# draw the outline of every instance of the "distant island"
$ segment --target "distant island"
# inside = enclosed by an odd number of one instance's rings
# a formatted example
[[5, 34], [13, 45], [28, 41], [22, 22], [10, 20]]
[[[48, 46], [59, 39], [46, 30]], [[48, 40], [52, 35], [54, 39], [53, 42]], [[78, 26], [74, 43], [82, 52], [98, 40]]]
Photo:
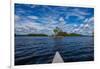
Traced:
[[40, 37], [45, 36], [48, 37], [46, 36], [56, 37], [63, 36], [61, 37], [70, 36], [90, 36], [88, 35], [84, 35], [75, 33], [71, 33], [63, 32], [60, 28], [56, 27], [57, 28], [53, 29], [54, 34], [53, 35], [41, 34], [36, 34], [34, 33], [21, 35], [15, 34], [15, 36], [42, 36]]
[[[55, 36], [81, 36], [83, 35], [72, 33], [68, 34], [64, 32], [62, 34], [61, 32]], [[15, 34], [15, 36], [49, 36], [45, 34], [32, 34], [20, 35]], [[52, 34], [51, 36], [53, 36]]]
[[54, 32], [54, 36], [83, 36], [81, 34], [71, 33], [64, 32], [58, 27], [57, 27], [52, 31]]
[[49, 36], [45, 34], [25, 34], [23, 35], [15, 34], [15, 36]]

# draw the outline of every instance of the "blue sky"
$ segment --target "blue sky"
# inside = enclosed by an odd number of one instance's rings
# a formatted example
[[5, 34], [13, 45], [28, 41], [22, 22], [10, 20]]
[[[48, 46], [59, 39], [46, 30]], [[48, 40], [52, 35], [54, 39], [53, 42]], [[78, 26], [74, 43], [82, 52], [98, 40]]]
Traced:
[[94, 9], [92, 8], [75, 7], [61, 6], [56, 6], [42, 5], [26, 4], [15, 4], [15, 14], [14, 12], [15, 18], [15, 33], [18, 34], [28, 34], [32, 33], [37, 34], [41, 33], [50, 35], [54, 34], [53, 30], [56, 26], [57, 27], [61, 28], [64, 32], [71, 33], [77, 33], [87, 35], [91, 35], [93, 31], [94, 23]]

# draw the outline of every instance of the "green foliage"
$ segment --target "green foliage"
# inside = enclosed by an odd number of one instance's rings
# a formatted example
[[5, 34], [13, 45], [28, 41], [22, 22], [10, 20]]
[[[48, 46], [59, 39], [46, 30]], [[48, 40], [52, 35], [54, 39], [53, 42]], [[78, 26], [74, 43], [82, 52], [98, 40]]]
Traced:
[[82, 36], [79, 34], [71, 33], [69, 34], [65, 32], [60, 32], [55, 36]]
[[47, 36], [49, 35], [43, 34], [28, 34], [28, 36]]
[[61, 32], [61, 29], [58, 27], [57, 27], [53, 30], [56, 35], [58, 33]]
[[72, 33], [68, 33], [64, 32], [59, 28], [57, 27], [53, 30], [55, 34], [55, 36], [82, 36], [80, 34]]

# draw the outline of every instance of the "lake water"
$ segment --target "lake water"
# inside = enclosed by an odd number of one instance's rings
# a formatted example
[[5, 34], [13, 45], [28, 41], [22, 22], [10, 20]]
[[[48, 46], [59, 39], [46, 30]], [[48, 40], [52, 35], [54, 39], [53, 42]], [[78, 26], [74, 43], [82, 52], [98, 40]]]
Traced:
[[94, 43], [93, 39], [94, 41], [93, 37], [66, 37], [59, 39], [60, 38], [56, 39], [55, 39], [51, 37], [40, 37], [24, 36], [16, 36], [15, 39], [15, 65], [23, 65], [38, 64], [45, 64], [52, 63], [52, 61], [57, 50], [59, 52], [62, 57], [62, 58], [64, 61], [65, 62], [70, 62], [85, 61], [90, 61], [94, 60]]

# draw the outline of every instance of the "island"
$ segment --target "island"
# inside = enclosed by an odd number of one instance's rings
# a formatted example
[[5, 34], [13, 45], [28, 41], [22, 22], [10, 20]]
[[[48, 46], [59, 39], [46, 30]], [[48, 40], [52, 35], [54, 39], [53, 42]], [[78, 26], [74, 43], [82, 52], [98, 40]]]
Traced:
[[53, 36], [56, 36], [54, 37], [59, 36], [64, 36], [62, 37], [67, 36], [83, 36], [83, 35], [75, 33], [70, 33], [64, 32], [58, 27], [57, 27], [53, 30], [54, 34]]
[[59, 27], [55, 27], [57, 28], [53, 29], [54, 34], [50, 35], [44, 34], [36, 34], [34, 33], [21, 35], [15, 34], [15, 36], [42, 36], [40, 37], [44, 36], [49, 37], [47, 36], [55, 37], [59, 37], [72, 36], [83, 36], [83, 35], [75, 33], [71, 33], [63, 32]]

